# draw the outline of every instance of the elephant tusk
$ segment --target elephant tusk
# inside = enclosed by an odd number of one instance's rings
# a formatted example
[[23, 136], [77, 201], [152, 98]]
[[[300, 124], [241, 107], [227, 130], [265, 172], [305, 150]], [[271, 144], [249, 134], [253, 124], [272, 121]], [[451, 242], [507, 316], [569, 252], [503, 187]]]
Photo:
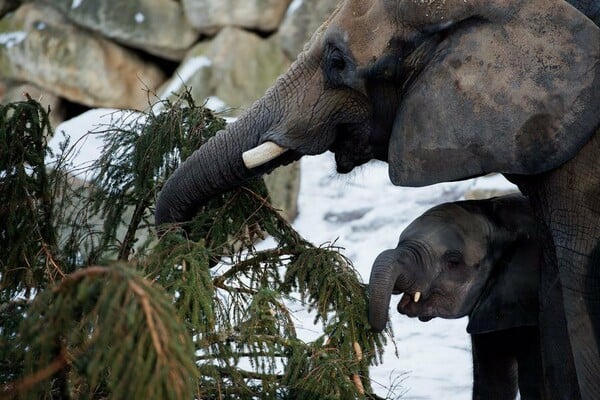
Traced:
[[287, 151], [288, 149], [280, 146], [272, 142], [266, 142], [254, 148], [244, 152], [242, 156], [244, 164], [248, 169], [256, 168], [274, 159]]
[[421, 292], [417, 291], [416, 293], [415, 291], [414, 298], [414, 302], [417, 303], [418, 303], [421, 297]]

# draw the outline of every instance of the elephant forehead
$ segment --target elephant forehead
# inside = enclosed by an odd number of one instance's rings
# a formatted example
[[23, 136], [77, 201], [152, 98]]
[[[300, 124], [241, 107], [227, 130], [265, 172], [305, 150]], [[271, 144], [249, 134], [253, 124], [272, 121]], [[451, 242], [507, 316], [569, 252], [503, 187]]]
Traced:
[[485, 256], [490, 238], [491, 228], [489, 221], [482, 215], [471, 213], [453, 204], [445, 204], [431, 209], [415, 220], [404, 230], [400, 237], [401, 241], [410, 240], [422, 243], [427, 248], [434, 252], [437, 257], [441, 257], [449, 250], [460, 251], [463, 255], [467, 264], [472, 265], [478, 264]]
[[390, 39], [395, 36], [397, 28], [391, 21], [388, 11], [384, 1], [346, 0], [342, 5], [335, 17], [330, 22], [328, 30], [335, 30], [342, 33], [342, 36], [353, 56], [358, 67], [364, 67], [386, 52], [386, 50], [390, 44]]

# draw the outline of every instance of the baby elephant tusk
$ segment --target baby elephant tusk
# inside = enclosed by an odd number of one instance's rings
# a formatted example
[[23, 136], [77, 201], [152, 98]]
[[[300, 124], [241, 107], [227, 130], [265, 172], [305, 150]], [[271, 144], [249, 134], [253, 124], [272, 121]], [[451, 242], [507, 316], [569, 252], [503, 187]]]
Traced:
[[417, 303], [418, 303], [421, 297], [421, 292], [417, 291], [416, 293], [415, 291], [414, 298], [414, 302]]
[[243, 153], [242, 156], [244, 164], [248, 169], [256, 168], [274, 159], [287, 151], [288, 149], [280, 146], [272, 142], [266, 142], [258, 146]]

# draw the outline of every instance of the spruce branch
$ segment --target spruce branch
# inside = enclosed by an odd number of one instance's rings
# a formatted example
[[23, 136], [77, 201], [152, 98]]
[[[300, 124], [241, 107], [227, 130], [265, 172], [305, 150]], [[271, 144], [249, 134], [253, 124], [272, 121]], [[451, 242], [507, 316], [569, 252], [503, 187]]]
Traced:
[[[48, 342], [63, 343], [61, 351], [66, 351], [71, 362], [63, 365], [70, 380], [83, 380], [90, 391], [96, 391], [99, 386], [110, 393], [112, 398], [135, 398], [139, 396], [159, 393], [161, 398], [190, 398], [195, 389], [193, 378], [197, 372], [192, 360], [193, 352], [189, 336], [182, 328], [178, 320], [173, 320], [174, 311], [171, 303], [163, 293], [140, 277], [128, 266], [116, 265], [112, 267], [95, 266], [81, 269], [67, 276], [51, 290], [39, 293], [29, 310], [30, 315], [20, 334], [26, 338], [30, 348], [25, 355], [26, 380], [39, 383], [36, 366], [56, 366], [54, 350], [46, 346]], [[52, 387], [52, 380], [36, 388], [28, 388], [32, 394], [45, 387]], [[83, 360], [88, 367], [81, 368]]]
[[54, 215], [54, 201], [50, 194], [52, 183], [46, 170], [45, 157], [50, 154], [46, 141], [52, 134], [47, 111], [40, 104], [28, 97], [27, 101], [11, 103], [0, 106], [0, 253], [2, 257], [0, 261], [0, 297], [6, 301], [23, 291], [27, 297], [45, 285], [48, 274], [43, 263], [38, 263], [44, 245], [53, 255], [56, 251], [57, 237]]
[[[154, 313], [146, 292], [137, 284], [133, 282], [129, 282], [129, 287], [140, 299], [148, 328], [152, 338], [152, 341], [160, 363], [166, 366], [165, 353], [160, 337], [165, 337], [162, 335], [168, 334], [168, 330], [163, 325], [160, 320], [155, 321]], [[160, 332], [156, 331], [160, 330]]]
[[48, 379], [62, 370], [70, 363], [65, 349], [63, 348], [55, 359], [49, 364], [38, 371], [16, 382], [9, 383], [2, 386], [0, 390], [0, 400], [12, 399], [27, 392], [31, 388], [39, 383]]
[[266, 250], [258, 252], [254, 252], [252, 256], [236, 263], [225, 272], [214, 279], [215, 286], [224, 284], [224, 282], [230, 279], [239, 273], [247, 271], [251, 267], [259, 266], [263, 263], [271, 262], [281, 262], [285, 256], [291, 256], [298, 253], [298, 251], [287, 247], [282, 247], [276, 249]]
[[[58, 396], [96, 398], [172, 398], [359, 399], [372, 397], [368, 369], [381, 355], [383, 337], [371, 333], [366, 316], [366, 292], [351, 264], [334, 245], [315, 247], [299, 235], [270, 204], [263, 180], [249, 181], [247, 186], [209, 201], [190, 223], [171, 228], [157, 241], [151, 230], [154, 200], [164, 181], [179, 164], [225, 124], [209, 110], [195, 105], [187, 91], [174, 102], [164, 100], [162, 111], [118, 116], [100, 132], [105, 140], [104, 154], [91, 170], [66, 171], [72, 150], [67, 139], [45, 185], [35, 174], [24, 177], [30, 182], [22, 210], [32, 218], [37, 244], [28, 249], [27, 257], [13, 258], [2, 271], [2, 284], [14, 281], [16, 286], [0, 286], [1, 298], [9, 300], [0, 309], [0, 354], [9, 364], [0, 363], [0, 385], [30, 398]], [[308, 344], [298, 338], [290, 301], [312, 311], [324, 334]], [[269, 234], [277, 243], [274, 249], [255, 251], [255, 242]], [[20, 303], [13, 295], [26, 286], [36, 296]], [[73, 175], [84, 173], [95, 178], [89, 183], [74, 183]], [[3, 227], [13, 241], [27, 236]], [[52, 201], [50, 210], [44, 201]]]

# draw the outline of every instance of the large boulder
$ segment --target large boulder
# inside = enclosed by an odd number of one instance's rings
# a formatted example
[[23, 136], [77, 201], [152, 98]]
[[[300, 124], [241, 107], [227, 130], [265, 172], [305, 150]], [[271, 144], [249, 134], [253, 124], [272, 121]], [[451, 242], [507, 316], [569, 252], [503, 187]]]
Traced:
[[334, 10], [339, 0], [294, 0], [291, 4], [279, 29], [277, 35], [277, 39], [286, 55], [291, 59], [295, 59], [298, 53], [300, 53], [304, 45], [321, 24], [325, 21]]
[[171, 79], [159, 91], [160, 97], [167, 97], [173, 93], [180, 93], [184, 85], [191, 89], [192, 95], [196, 101], [201, 102], [210, 97], [216, 97], [223, 102], [222, 108], [232, 108], [232, 115], [236, 115], [249, 106], [253, 101], [262, 96], [280, 74], [288, 68], [290, 63], [277, 45], [273, 41], [263, 39], [257, 35], [240, 29], [230, 27], [222, 29], [213, 40], [200, 43], [191, 49]]
[[44, 108], [50, 110], [49, 116], [51, 125], [53, 129], [64, 120], [64, 109], [63, 104], [60, 98], [46, 90], [41, 89], [34, 85], [26, 83], [23, 84], [4, 81], [0, 81], [0, 103], [4, 104], [21, 101], [26, 101], [28, 96], [33, 99], [37, 100]]
[[154, 90], [165, 80], [159, 68], [143, 61], [133, 53], [105, 39], [71, 25], [59, 12], [52, 8], [34, 3], [27, 3], [0, 21], [0, 75], [5, 79], [32, 83], [43, 89], [74, 102], [93, 107], [142, 108], [147, 107], [147, 88]]
[[203, 33], [211, 35], [215, 33], [221, 28], [227, 26], [232, 26], [265, 32], [271, 32], [277, 29], [291, 0], [182, 0], [186, 15], [194, 27], [198, 29]]
[[189, 23], [184, 14], [181, 4], [172, 0], [129, 0], [116, 3], [112, 0], [80, 0], [76, 3], [72, 0], [52, 0], [49, 4], [61, 11], [68, 19], [78, 25], [92, 30], [125, 45], [141, 49], [155, 55], [174, 60], [180, 60], [200, 35]]
[[271, 203], [287, 221], [291, 222], [298, 216], [298, 196], [300, 188], [300, 161], [278, 168], [263, 178], [269, 193]]

